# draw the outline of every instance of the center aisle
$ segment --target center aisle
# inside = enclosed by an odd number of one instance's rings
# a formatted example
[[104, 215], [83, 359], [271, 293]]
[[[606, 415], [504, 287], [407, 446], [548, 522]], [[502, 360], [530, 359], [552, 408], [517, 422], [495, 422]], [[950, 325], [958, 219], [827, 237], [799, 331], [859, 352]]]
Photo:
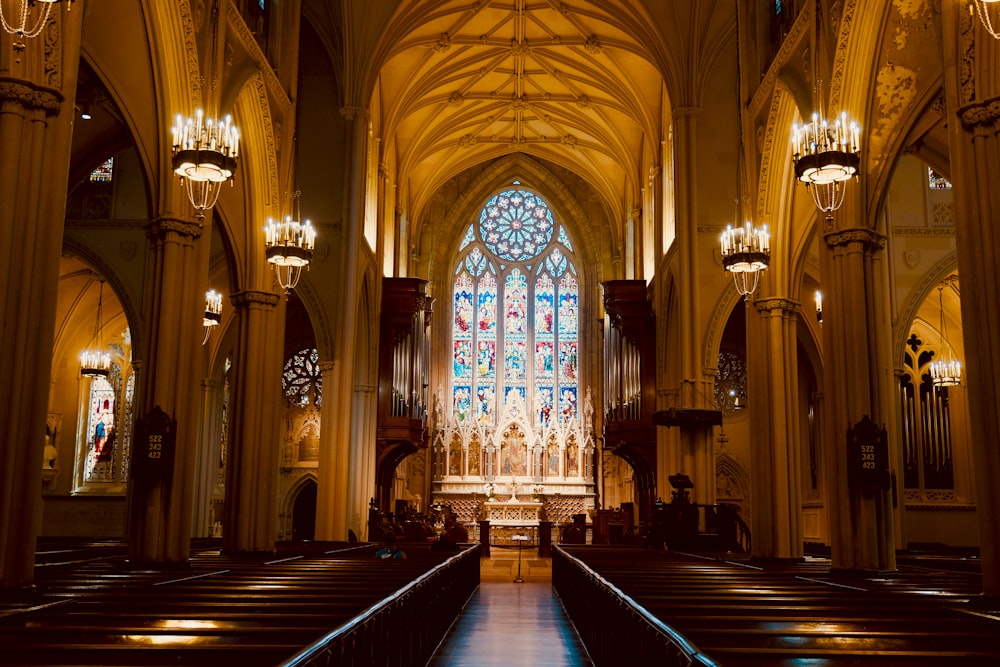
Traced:
[[551, 565], [549, 559], [540, 559], [533, 555], [522, 562], [522, 583], [512, 583], [517, 574], [517, 560], [511, 554], [502, 552], [495, 558], [481, 561], [481, 583], [429, 662], [427, 667], [480, 667], [522, 665], [537, 667], [571, 666], [593, 667], [593, 663], [551, 586]]

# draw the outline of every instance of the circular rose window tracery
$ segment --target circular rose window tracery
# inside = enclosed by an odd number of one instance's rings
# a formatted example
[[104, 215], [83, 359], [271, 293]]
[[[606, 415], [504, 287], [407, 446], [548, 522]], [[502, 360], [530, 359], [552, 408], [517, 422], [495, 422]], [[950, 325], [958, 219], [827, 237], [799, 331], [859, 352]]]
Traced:
[[480, 219], [480, 231], [483, 241], [491, 251], [500, 257], [512, 261], [521, 261], [533, 258], [541, 252], [552, 239], [554, 223], [551, 213], [543, 201], [531, 192], [520, 190], [509, 190], [494, 196], [483, 208]]

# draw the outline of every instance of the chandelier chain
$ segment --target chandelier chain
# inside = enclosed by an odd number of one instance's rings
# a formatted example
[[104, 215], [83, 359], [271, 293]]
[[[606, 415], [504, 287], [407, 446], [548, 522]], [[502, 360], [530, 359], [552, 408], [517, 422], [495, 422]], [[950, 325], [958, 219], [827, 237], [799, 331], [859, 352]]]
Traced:
[[[975, 4], [977, 13], [983, 26], [992, 37], [996, 39], [1000, 39], [1000, 31], [994, 25], [994, 20], [992, 6], [997, 6], [995, 0], [973, 0], [973, 4]], [[1000, 19], [1000, 15], [996, 18]]]

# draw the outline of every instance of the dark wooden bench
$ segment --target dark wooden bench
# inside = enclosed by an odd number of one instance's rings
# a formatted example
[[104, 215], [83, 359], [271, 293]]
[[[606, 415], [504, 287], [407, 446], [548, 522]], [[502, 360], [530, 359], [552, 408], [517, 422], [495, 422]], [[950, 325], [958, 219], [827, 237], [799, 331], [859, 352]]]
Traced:
[[1000, 622], [967, 607], [972, 592], [977, 589], [975, 574], [909, 570], [878, 576], [831, 573], [828, 562], [754, 564], [721, 561], [673, 553], [654, 553], [647, 550], [567, 546], [553, 562], [553, 576], [557, 592], [573, 597], [576, 593], [570, 587], [607, 586], [618, 599], [638, 606], [697, 647], [703, 654], [726, 665], [794, 665], [810, 659], [825, 665], [1000, 664]]
[[[227, 557], [215, 550], [195, 554], [185, 567], [131, 566], [120, 553], [95, 552], [88, 558], [86, 547], [64, 549], [75, 557], [38, 570], [36, 590], [29, 601], [0, 609], [0, 663], [18, 665], [231, 665], [275, 665], [287, 660], [359, 617], [370, 617], [383, 605], [391, 605], [395, 614], [407, 613], [408, 600], [398, 595], [432, 574], [444, 577], [462, 558], [435, 552], [422, 545], [409, 546], [407, 560], [381, 561], [374, 559], [376, 544], [316, 550], [315, 546], [297, 555], [288, 545], [278, 554]], [[473, 548], [465, 556], [475, 564], [475, 581], [468, 581], [470, 568], [465, 567], [467, 592], [448, 618], [444, 609], [426, 615], [428, 621], [449, 623], [478, 583], [478, 555]], [[441, 637], [432, 640], [424, 631], [413, 642], [433, 648]], [[409, 624], [420, 631], [421, 619], [416, 616]]]

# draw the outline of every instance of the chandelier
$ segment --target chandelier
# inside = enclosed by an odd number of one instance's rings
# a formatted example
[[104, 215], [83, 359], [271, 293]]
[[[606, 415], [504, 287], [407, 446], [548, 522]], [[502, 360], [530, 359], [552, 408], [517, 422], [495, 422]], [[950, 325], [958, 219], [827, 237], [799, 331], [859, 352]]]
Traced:
[[290, 214], [281, 221], [269, 218], [265, 227], [265, 254], [274, 271], [280, 286], [288, 292], [297, 285], [303, 268], [308, 266], [311, 261], [315, 244], [316, 232], [308, 219], [300, 223], [298, 202], [300, 193], [297, 189], [294, 196], [295, 219]]
[[100, 341], [102, 322], [103, 281], [100, 281], [98, 306], [96, 312], [96, 321], [94, 333], [89, 346], [81, 355], [81, 376], [93, 378], [102, 377], [106, 378], [109, 374], [111, 363], [110, 355], [103, 347]]
[[768, 268], [770, 256], [769, 233], [766, 226], [755, 227], [748, 221], [741, 227], [728, 226], [721, 236], [721, 256], [724, 269], [732, 274], [737, 290], [747, 301], [757, 287], [761, 273]]
[[814, 113], [811, 122], [801, 126], [797, 124], [793, 125], [793, 159], [796, 178], [811, 188], [814, 202], [818, 209], [826, 214], [827, 220], [832, 220], [832, 211], [837, 210], [843, 202], [846, 182], [857, 176], [859, 165], [860, 128], [856, 122], [849, 120], [845, 111], [832, 122]]
[[996, 39], [1000, 39], [1000, 31], [994, 25], [1000, 26], [1000, 0], [972, 0], [975, 6], [981, 22], [986, 30]]
[[[797, 179], [805, 184], [811, 190], [815, 206], [825, 214], [828, 223], [832, 221], [832, 212], [840, 208], [844, 199], [847, 181], [857, 176], [860, 164], [860, 126], [843, 111], [831, 121], [814, 111], [810, 121], [802, 125], [793, 124], [792, 133], [794, 170]], [[814, 8], [815, 28], [813, 47], [815, 94], [819, 98], [817, 106], [822, 109], [822, 83], [819, 73], [819, 52], [821, 10], [817, 1]]]
[[185, 184], [188, 196], [199, 220], [204, 219], [205, 211], [212, 208], [218, 199], [222, 184], [232, 179], [236, 171], [239, 146], [239, 132], [228, 115], [220, 121], [205, 117], [200, 107], [192, 117], [185, 118], [178, 114], [172, 130], [172, 168]]
[[[172, 168], [186, 187], [189, 200], [196, 211], [196, 218], [203, 221], [206, 211], [214, 206], [219, 196], [222, 184], [232, 179], [236, 171], [240, 137], [239, 132], [228, 115], [220, 120], [210, 116], [206, 117], [201, 108], [197, 108], [193, 116], [185, 117], [178, 113], [172, 130]], [[212, 3], [210, 28], [211, 40], [208, 63], [208, 73], [210, 84], [208, 94], [210, 102], [214, 102], [217, 77], [215, 55], [217, 51], [219, 15], [218, 1]]]
[[[63, 0], [17, 0], [17, 8], [15, 21], [9, 21], [4, 9], [7, 0], [0, 0], [0, 21], [5, 32], [16, 36], [13, 46], [15, 51], [20, 52], [26, 48], [25, 39], [33, 38], [39, 35], [45, 27], [54, 5]], [[71, 0], [67, 0], [67, 12], [71, 7]], [[35, 5], [40, 5], [37, 12], [33, 12]]]
[[[768, 268], [770, 259], [769, 234], [766, 226], [756, 227], [747, 219], [741, 227], [727, 226], [721, 237], [721, 257], [723, 268], [732, 274], [736, 288], [747, 302], [757, 287], [761, 273]], [[736, 188], [737, 192], [736, 211], [736, 221], [743, 220], [744, 179], [745, 159], [743, 140], [741, 69], [740, 61], [739, 26], [739, 8], [737, 3], [736, 15], [737, 87], [737, 109], [738, 155], [736, 166]]]
[[212, 330], [221, 323], [222, 295], [211, 288], [205, 295], [205, 309], [203, 319], [203, 324], [205, 331], [205, 336], [203, 341], [203, 345], [206, 343]]
[[943, 387], [961, 385], [962, 362], [952, 358], [950, 344], [947, 337], [946, 322], [943, 306], [943, 290], [945, 282], [938, 286], [939, 298], [940, 326], [939, 330], [940, 338], [940, 347], [944, 356], [940, 359], [931, 363], [930, 370], [932, 381], [934, 387]]

